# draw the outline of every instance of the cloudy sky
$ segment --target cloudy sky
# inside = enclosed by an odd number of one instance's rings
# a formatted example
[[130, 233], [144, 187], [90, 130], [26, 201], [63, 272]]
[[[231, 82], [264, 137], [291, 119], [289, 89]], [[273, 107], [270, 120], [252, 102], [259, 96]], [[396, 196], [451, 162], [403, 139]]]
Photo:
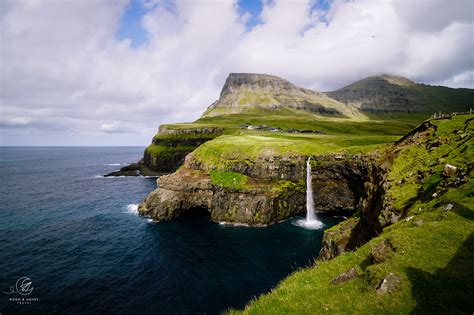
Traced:
[[205, 0], [201, 1], [181, 0], [45, 0], [15, 1], [0, 0], [0, 145], [147, 145], [159, 124], [194, 120], [216, 99], [229, 72], [252, 72], [278, 75], [304, 87], [320, 90], [336, 89], [367, 76], [379, 73], [398, 74], [419, 82], [457, 87], [474, 87], [474, 2], [470, 0], [400, 0], [366, 0], [354, 1], [332, 0]]

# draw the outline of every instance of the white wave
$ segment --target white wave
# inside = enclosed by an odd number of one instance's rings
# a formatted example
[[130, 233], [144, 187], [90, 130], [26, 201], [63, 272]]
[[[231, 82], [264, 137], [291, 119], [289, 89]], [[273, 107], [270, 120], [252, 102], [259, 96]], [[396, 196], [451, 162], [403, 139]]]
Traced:
[[111, 179], [122, 178], [131, 177], [129, 176], [108, 176], [100, 175], [96, 175], [92, 178], [101, 179]]
[[111, 163], [109, 164], [105, 164], [103, 165], [110, 166], [119, 166], [123, 164], [119, 163]]
[[317, 229], [321, 229], [324, 225], [323, 223], [317, 220], [311, 220], [302, 219], [295, 221], [292, 223], [293, 225], [308, 229], [317, 230]]
[[138, 214], [138, 204], [131, 204], [127, 205], [127, 213], [134, 214]]

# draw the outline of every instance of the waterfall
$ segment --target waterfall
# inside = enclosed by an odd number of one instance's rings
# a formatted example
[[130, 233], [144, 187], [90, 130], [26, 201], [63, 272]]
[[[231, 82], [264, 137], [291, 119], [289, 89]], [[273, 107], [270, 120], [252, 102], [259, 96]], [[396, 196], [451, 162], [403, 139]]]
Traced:
[[313, 196], [312, 185], [311, 165], [310, 164], [311, 157], [307, 159], [306, 180], [306, 211], [307, 209], [306, 219], [299, 220], [293, 223], [303, 228], [314, 229], [318, 229], [322, 227], [323, 223], [318, 220], [315, 213]]
[[313, 193], [312, 188], [312, 182], [311, 167], [310, 162], [311, 156], [307, 161], [307, 166], [306, 187], [306, 208], [307, 212], [306, 219], [307, 222], [315, 221], [316, 219], [314, 207]]

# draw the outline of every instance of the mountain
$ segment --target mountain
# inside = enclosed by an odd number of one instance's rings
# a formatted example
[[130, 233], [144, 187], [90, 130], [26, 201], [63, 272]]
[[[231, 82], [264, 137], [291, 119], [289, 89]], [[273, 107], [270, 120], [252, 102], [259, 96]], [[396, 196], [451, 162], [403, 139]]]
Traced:
[[286, 80], [275, 76], [263, 74], [239, 73], [230, 73], [226, 80], [218, 100], [209, 106], [208, 110], [204, 113], [203, 117], [210, 117], [225, 114], [232, 114], [245, 112], [257, 108], [291, 108], [319, 114], [325, 116], [331, 116], [352, 117], [358, 115], [358, 109], [350, 105], [344, 104], [330, 97], [324, 93], [314, 91], [298, 87]]
[[314, 113], [319, 115], [352, 118], [361, 116], [365, 113], [380, 114], [395, 112], [409, 113], [418, 112], [431, 113], [438, 111], [449, 113], [456, 111], [461, 112], [468, 111], [474, 98], [474, 89], [455, 89], [446, 87], [418, 84], [406, 78], [386, 74], [369, 77], [335, 91], [327, 92], [318, 92], [296, 86], [288, 81], [273, 75], [244, 73], [231, 73], [226, 80], [218, 100], [209, 106], [203, 117], [212, 117], [227, 114], [243, 113], [257, 109], [265, 109], [288, 108]]
[[327, 92], [326, 95], [349, 106], [358, 108], [362, 112], [378, 113], [395, 112], [432, 112], [437, 111], [448, 112], [459, 111], [461, 112], [468, 111], [474, 98], [474, 89], [456, 89], [440, 86], [433, 86], [422, 84], [417, 84], [412, 81], [402, 77], [384, 74], [369, 77], [335, 91]]

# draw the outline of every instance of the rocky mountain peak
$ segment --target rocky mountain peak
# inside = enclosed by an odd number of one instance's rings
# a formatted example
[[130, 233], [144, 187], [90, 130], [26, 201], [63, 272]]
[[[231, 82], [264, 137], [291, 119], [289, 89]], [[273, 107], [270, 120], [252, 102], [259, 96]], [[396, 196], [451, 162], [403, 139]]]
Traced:
[[221, 93], [221, 97], [227, 94], [231, 94], [240, 91], [244, 89], [249, 90], [257, 90], [278, 91], [292, 89], [296, 89], [296, 87], [288, 81], [273, 75], [250, 73], [230, 73], [226, 80]]

